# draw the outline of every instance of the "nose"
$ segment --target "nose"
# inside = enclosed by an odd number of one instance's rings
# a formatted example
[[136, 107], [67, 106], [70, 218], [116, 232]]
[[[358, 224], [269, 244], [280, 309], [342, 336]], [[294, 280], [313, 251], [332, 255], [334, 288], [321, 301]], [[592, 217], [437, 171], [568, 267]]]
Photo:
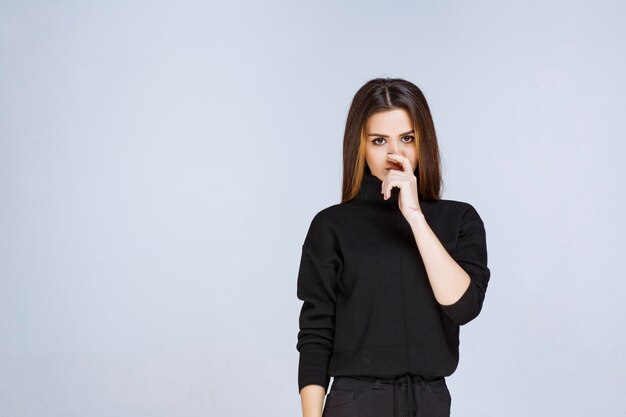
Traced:
[[396, 143], [392, 141], [388, 146], [388, 154], [398, 154], [398, 147]]

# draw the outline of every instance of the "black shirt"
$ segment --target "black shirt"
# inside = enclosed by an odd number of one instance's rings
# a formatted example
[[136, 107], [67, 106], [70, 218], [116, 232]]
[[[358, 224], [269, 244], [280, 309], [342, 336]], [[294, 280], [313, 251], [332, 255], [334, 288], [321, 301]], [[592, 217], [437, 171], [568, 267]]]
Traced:
[[352, 200], [325, 208], [314, 216], [304, 241], [297, 281], [297, 297], [303, 302], [300, 314], [297, 347], [299, 354], [298, 382], [299, 390], [310, 384], [318, 384], [328, 389], [330, 376], [353, 375], [391, 377], [408, 372], [426, 377], [449, 376], [456, 370], [459, 358], [459, 327], [474, 319], [481, 310], [490, 275], [487, 260], [485, 228], [480, 216], [470, 203], [452, 200], [420, 200], [419, 204], [428, 224], [450, 255], [470, 276], [471, 284], [458, 301], [451, 305], [440, 305], [435, 298], [411, 228], [398, 207], [399, 188], [394, 187], [387, 201], [380, 192], [382, 181], [367, 171], [358, 195]]

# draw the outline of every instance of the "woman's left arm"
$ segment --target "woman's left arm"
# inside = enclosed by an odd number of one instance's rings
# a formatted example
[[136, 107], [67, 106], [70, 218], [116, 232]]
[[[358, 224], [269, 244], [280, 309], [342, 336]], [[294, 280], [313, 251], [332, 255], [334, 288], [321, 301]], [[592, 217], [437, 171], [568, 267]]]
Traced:
[[410, 225], [422, 258], [436, 299], [442, 305], [448, 305], [453, 304], [460, 299], [471, 283], [470, 277], [448, 253], [428, 224], [420, 208], [417, 187], [417, 180], [413, 172], [413, 168], [406, 157], [392, 154], [388, 154], [388, 159], [402, 166], [403, 170], [391, 170], [382, 182], [382, 191], [385, 199], [389, 198], [392, 187], [401, 188], [398, 203], [401, 211]]
[[459, 325], [465, 324], [477, 317], [481, 310], [490, 277], [490, 271], [487, 265], [486, 233], [482, 220], [473, 206], [467, 204], [461, 217], [457, 244], [450, 255], [428, 224], [420, 207], [417, 189], [417, 182], [410, 162], [404, 156], [388, 155], [389, 158], [402, 165], [403, 170], [391, 170], [383, 181], [381, 191], [387, 200], [393, 187], [400, 188], [398, 203], [401, 211], [411, 228], [426, 270], [435, 297], [444, 312]]
[[466, 291], [471, 282], [470, 276], [449, 254], [430, 227], [421, 211], [415, 211], [406, 219], [410, 225], [427, 272], [428, 277], [436, 299], [442, 305], [450, 305], [456, 303]]

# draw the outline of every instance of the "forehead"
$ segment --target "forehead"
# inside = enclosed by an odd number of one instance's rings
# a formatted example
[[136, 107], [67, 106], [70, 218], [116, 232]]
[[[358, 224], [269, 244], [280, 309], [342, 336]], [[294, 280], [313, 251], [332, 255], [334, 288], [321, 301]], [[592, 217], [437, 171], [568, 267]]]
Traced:
[[396, 109], [392, 110], [384, 111], [373, 114], [366, 120], [365, 128], [366, 132], [398, 134], [412, 129], [413, 124], [409, 114], [405, 109]]

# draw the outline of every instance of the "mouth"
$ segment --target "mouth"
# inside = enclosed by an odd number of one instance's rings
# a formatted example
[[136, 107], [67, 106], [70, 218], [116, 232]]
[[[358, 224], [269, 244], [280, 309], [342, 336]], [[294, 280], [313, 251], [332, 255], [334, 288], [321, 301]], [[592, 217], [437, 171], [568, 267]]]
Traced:
[[388, 171], [392, 169], [403, 171], [403, 167], [399, 165], [393, 165], [389, 167], [386, 167], [385, 170]]

